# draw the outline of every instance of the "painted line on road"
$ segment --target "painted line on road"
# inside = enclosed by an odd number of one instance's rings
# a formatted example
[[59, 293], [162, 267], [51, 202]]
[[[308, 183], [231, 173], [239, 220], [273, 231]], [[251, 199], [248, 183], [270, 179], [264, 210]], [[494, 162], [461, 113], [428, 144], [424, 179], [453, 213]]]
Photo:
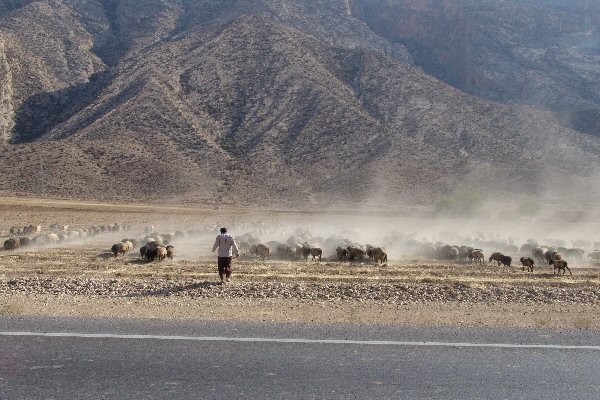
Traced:
[[439, 347], [470, 348], [497, 348], [520, 349], [547, 349], [570, 350], [600, 350], [600, 346], [586, 345], [527, 344], [490, 343], [444, 342], [423, 342], [376, 340], [317, 339], [285, 338], [235, 337], [211, 337], [155, 335], [121, 334], [83, 333], [57, 332], [0, 332], [0, 336], [9, 337], [38, 337], [61, 338], [117, 339], [132, 340], [153, 340], [176, 341], [219, 342], [271, 343], [294, 344], [319, 344], [385, 346]]

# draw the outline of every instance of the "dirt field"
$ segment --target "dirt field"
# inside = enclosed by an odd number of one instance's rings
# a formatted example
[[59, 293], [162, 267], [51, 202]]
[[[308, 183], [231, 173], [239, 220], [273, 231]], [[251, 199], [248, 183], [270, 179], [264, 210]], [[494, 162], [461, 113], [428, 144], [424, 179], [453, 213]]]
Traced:
[[381, 324], [550, 327], [559, 328], [600, 329], [600, 268], [583, 264], [573, 267], [573, 276], [555, 277], [549, 265], [530, 274], [516, 267], [504, 268], [466, 263], [443, 263], [422, 259], [392, 260], [382, 267], [368, 262], [357, 263], [286, 261], [263, 261], [247, 256], [235, 261], [234, 282], [223, 286], [219, 284], [214, 261], [209, 251], [214, 232], [185, 241], [178, 249], [182, 253], [175, 260], [150, 263], [141, 260], [137, 251], [115, 259], [109, 251], [110, 245], [124, 237], [139, 236], [144, 226], [158, 220], [177, 226], [212, 226], [257, 222], [290, 223], [336, 220], [341, 217], [288, 211], [224, 210], [194, 209], [180, 206], [160, 207], [137, 205], [110, 205], [68, 202], [42, 202], [34, 200], [0, 199], [0, 228], [35, 223], [46, 225], [56, 222], [78, 226], [119, 223], [130, 224], [132, 231], [103, 235], [75, 243], [60, 244], [50, 247], [0, 252], [0, 313], [23, 315], [82, 315], [151, 318], [202, 319], [232, 319], [332, 323], [340, 322]]

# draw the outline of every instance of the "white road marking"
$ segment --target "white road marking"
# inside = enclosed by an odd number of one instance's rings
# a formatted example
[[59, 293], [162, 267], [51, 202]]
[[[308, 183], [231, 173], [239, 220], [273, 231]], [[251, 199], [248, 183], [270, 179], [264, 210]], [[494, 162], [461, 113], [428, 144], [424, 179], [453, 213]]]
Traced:
[[64, 365], [60, 364], [62, 365], [41, 366], [35, 366], [29, 367], [30, 370], [47, 369], [58, 369], [63, 368]]
[[0, 336], [11, 337], [35, 337], [68, 338], [110, 339], [143, 340], [184, 341], [211, 342], [231, 342], [264, 343], [303, 344], [334, 344], [380, 346], [407, 346], [418, 347], [491, 348], [526, 349], [547, 349], [570, 350], [600, 350], [600, 346], [588, 345], [529, 344], [491, 343], [445, 342], [423, 342], [375, 340], [317, 339], [281, 338], [240, 337], [182, 336], [156, 335], [124, 334], [85, 333], [65, 332], [14, 332], [6, 331], [0, 332]]

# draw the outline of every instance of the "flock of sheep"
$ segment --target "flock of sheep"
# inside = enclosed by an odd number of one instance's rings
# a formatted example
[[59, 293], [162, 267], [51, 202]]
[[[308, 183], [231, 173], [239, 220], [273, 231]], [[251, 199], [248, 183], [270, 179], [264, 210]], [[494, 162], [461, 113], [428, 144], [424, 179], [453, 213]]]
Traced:
[[41, 246], [80, 241], [89, 238], [113, 232], [121, 232], [128, 231], [130, 227], [115, 223], [114, 225], [107, 225], [93, 226], [75, 229], [67, 225], [51, 224], [45, 232], [41, 225], [29, 225], [21, 227], [14, 226], [9, 229], [9, 233], [10, 237], [4, 241], [4, 249], [9, 251], [36, 246]]
[[[583, 247], [591, 248], [591, 243], [576, 240], [572, 243], [582, 247], [572, 247], [560, 246], [564, 242], [554, 241], [556, 245], [539, 245], [532, 239], [520, 247], [506, 240], [486, 241], [474, 238], [455, 236], [455, 239], [471, 242], [475, 245], [449, 245], [441, 242], [419, 241], [405, 234], [395, 233], [384, 237], [382, 246], [356, 243], [339, 235], [333, 235], [327, 238], [313, 236], [308, 230], [298, 229], [283, 242], [277, 241], [262, 242], [259, 238], [260, 234], [273, 236], [274, 231], [262, 226], [236, 238], [241, 255], [258, 256], [262, 261], [274, 257], [283, 260], [306, 260], [321, 261], [326, 253], [340, 261], [362, 261], [367, 259], [373, 262], [384, 264], [388, 262], [388, 253], [385, 248], [393, 248], [395, 254], [402, 258], [416, 257], [444, 261], [458, 261], [482, 264], [486, 261], [485, 252], [491, 253], [488, 261], [501, 266], [511, 267], [513, 260], [508, 254], [521, 256], [519, 260], [523, 270], [534, 272], [534, 265], [553, 265], [555, 274], [572, 273], [569, 265], [569, 261], [582, 261], [585, 254]], [[112, 225], [91, 226], [84, 228], [72, 228], [67, 225], [51, 224], [45, 232], [40, 225], [30, 225], [10, 228], [9, 237], [4, 243], [4, 250], [16, 250], [20, 248], [37, 245], [48, 245], [72, 242], [104, 234], [130, 231], [130, 227], [116, 223]], [[157, 260], [172, 259], [176, 256], [174, 241], [214, 234], [216, 227], [206, 227], [202, 229], [159, 234], [151, 226], [146, 228], [142, 239], [124, 239], [111, 247], [112, 254], [116, 257], [129, 253], [139, 246], [140, 256], [150, 262]], [[588, 257], [595, 263], [600, 263], [600, 249], [588, 252]], [[593, 247], [600, 247], [598, 243], [594, 243]]]
[[[347, 261], [362, 260], [368, 257], [370, 260], [382, 263], [387, 263], [387, 253], [384, 248], [370, 245], [364, 245], [334, 237], [325, 240], [313, 237], [308, 231], [300, 231], [289, 237], [286, 242], [273, 241], [262, 243], [256, 234], [252, 233], [241, 235], [238, 239], [238, 246], [241, 253], [247, 255], [254, 255], [260, 257], [262, 260], [269, 259], [273, 253], [279, 260], [308, 260], [310, 256], [313, 261], [322, 261], [324, 252], [328, 249], [335, 248], [336, 254], [339, 261]], [[325, 245], [325, 249], [318, 244], [322, 240]]]
[[[141, 243], [145, 243], [140, 248], [140, 255], [142, 259], [146, 259], [149, 263], [156, 260], [161, 261], [167, 258], [173, 260], [176, 255], [176, 250], [174, 245], [172, 244], [174, 240], [180, 240], [187, 236], [183, 231], [178, 231], [174, 233], [166, 233], [160, 234], [156, 232], [153, 226], [144, 228], [146, 236], [142, 240], [132, 239], [124, 239], [120, 242], [112, 245], [111, 250], [115, 258], [121, 255], [125, 255], [130, 252]], [[200, 234], [200, 231], [188, 231], [187, 235], [192, 236]]]
[[[365, 259], [386, 264], [388, 256], [385, 248], [391, 248], [404, 259], [414, 257], [445, 261], [471, 262], [477, 264], [482, 264], [486, 262], [485, 252], [491, 254], [487, 261], [496, 265], [510, 267], [513, 261], [512, 257], [506, 254], [518, 255], [523, 271], [533, 272], [535, 263], [554, 266], [554, 274], [564, 274], [568, 271], [572, 276], [569, 261], [582, 261], [585, 254], [583, 247], [600, 247], [600, 243], [594, 243], [583, 241], [573, 241], [573, 245], [582, 247], [565, 247], [563, 241], [548, 240], [558, 245], [538, 245], [536, 241], [530, 240], [519, 248], [511, 240], [486, 240], [456, 236], [457, 239], [473, 242], [478, 247], [465, 245], [450, 245], [440, 242], [418, 241], [405, 234], [397, 233], [388, 236], [383, 239], [384, 246], [363, 245], [336, 235], [326, 238], [313, 237], [308, 230], [298, 230], [284, 242], [273, 241], [262, 243], [256, 234], [249, 233], [239, 237], [239, 244], [243, 253], [259, 256], [262, 260], [270, 257], [274, 248], [278, 258], [284, 260], [307, 259], [309, 255], [315, 260], [320, 261], [324, 252], [334, 253], [339, 261], [360, 261]], [[600, 250], [593, 250], [587, 255], [591, 262], [600, 263]]]

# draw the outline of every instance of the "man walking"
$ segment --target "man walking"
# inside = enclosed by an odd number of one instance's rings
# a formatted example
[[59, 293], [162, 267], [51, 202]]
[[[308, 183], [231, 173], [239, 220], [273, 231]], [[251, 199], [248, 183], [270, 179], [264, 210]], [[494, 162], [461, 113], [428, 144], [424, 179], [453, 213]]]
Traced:
[[220, 229], [221, 234], [217, 236], [216, 240], [212, 249], [213, 254], [218, 247], [218, 270], [221, 281], [221, 283], [230, 282], [232, 270], [232, 257], [238, 258], [239, 252], [235, 239], [231, 235], [227, 233], [227, 229], [224, 227]]

